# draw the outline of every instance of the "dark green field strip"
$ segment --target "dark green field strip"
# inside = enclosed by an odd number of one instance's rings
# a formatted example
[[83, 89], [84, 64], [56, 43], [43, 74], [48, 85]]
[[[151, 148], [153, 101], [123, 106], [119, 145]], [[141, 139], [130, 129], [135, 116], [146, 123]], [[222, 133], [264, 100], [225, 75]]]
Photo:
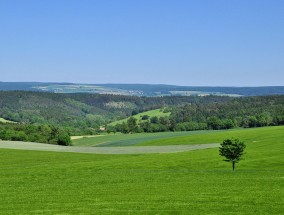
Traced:
[[85, 138], [74, 140], [73, 141], [73, 145], [76, 146], [98, 146], [102, 147], [107, 146], [127, 146], [136, 145], [147, 141], [154, 140], [165, 139], [173, 137], [190, 136], [188, 135], [199, 134], [217, 132], [221, 132], [219, 131], [189, 131], [187, 132], [170, 132], [150, 133], [128, 134], [117, 134], [113, 135], [113, 134], [103, 136], [95, 137]]

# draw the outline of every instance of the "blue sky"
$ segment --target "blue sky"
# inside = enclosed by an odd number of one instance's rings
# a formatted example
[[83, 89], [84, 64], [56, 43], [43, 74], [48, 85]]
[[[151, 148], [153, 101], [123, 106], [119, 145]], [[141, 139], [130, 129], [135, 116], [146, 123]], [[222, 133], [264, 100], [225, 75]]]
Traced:
[[146, 0], [48, 0], [44, 1], [34, 0], [0, 0], [0, 81], [28, 81], [92, 83], [146, 83], [188, 85], [195, 86], [261, 86], [284, 85], [284, 1], [278, 0]]

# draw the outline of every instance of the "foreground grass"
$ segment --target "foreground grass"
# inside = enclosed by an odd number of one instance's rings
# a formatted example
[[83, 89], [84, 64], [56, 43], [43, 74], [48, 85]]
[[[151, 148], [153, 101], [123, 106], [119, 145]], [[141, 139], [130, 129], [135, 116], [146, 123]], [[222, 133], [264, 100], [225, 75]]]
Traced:
[[238, 163], [236, 173], [230, 172], [230, 164], [222, 161], [217, 149], [212, 149], [172, 154], [128, 155], [101, 155], [62, 153], [12, 150], [0, 150], [0, 182], [1, 186], [0, 199], [0, 214], [7, 214], [282, 214], [284, 209], [283, 203], [284, 197], [284, 162], [283, 158], [284, 144], [284, 133], [276, 138], [260, 136], [264, 140], [247, 144], [247, 152], [244, 160]]

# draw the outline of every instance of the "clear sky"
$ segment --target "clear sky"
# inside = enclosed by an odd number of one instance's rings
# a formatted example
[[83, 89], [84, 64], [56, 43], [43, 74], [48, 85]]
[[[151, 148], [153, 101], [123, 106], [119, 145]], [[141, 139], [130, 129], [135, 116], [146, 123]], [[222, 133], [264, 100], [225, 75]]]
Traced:
[[98, 83], [149, 83], [199, 86], [261, 86], [284, 85], [284, 1], [278, 0], [125, 0], [0, 0], [0, 81], [32, 81], [55, 82]]

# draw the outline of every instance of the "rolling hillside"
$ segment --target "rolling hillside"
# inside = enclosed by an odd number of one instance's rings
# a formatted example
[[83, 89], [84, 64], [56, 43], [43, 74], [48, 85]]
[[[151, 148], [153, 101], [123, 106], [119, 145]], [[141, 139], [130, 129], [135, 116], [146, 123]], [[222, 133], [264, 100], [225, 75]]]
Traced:
[[157, 98], [114, 95], [84, 94], [65, 94], [41, 92], [15, 91], [0, 91], [0, 117], [7, 120], [24, 123], [30, 123], [59, 125], [71, 129], [72, 133], [79, 133], [90, 134], [95, 133], [100, 126], [112, 121], [129, 117], [133, 111], [142, 112], [149, 110], [157, 109], [166, 106], [180, 105], [193, 103], [224, 102], [230, 98], [214, 96], [205, 98], [195, 97], [161, 97]]
[[154, 146], [177, 145], [197, 144], [212, 143], [219, 143], [223, 140], [227, 138], [239, 138], [249, 143], [263, 142], [267, 139], [271, 139], [275, 138], [275, 141], [279, 140], [282, 141], [282, 132], [284, 135], [284, 126], [275, 126], [271, 127], [256, 128], [244, 129], [239, 129], [225, 130], [211, 131], [213, 130], [205, 131], [198, 131], [176, 132], [166, 132], [142, 134], [108, 134], [92, 137], [88, 137], [74, 140], [73, 143], [74, 146], [98, 146], [102, 147], [113, 146]]
[[[220, 157], [217, 148], [175, 153], [122, 155], [108, 155], [30, 151], [5, 149], [0, 149], [0, 153], [2, 157], [0, 165], [0, 182], [2, 186], [0, 210], [4, 214], [91, 214], [95, 211], [102, 214], [125, 214], [129, 213], [142, 214], [242, 214], [282, 214], [283, 210], [284, 184], [283, 154], [284, 146], [284, 136], [283, 127], [273, 127], [260, 129], [254, 142], [247, 140], [246, 153], [243, 160], [238, 163], [235, 172], [231, 172], [231, 166]], [[256, 135], [257, 129], [247, 129], [247, 137]], [[219, 132], [215, 134], [231, 137], [231, 133]], [[201, 139], [206, 139], [208, 134], [204, 134]], [[206, 140], [210, 142], [217, 139]]]
[[[145, 116], [150, 117], [148, 118], [155, 117], [159, 117], [170, 116], [171, 113], [169, 112], [164, 112], [164, 109], [154, 109], [156, 110], [152, 110], [140, 113], [133, 116], [138, 121], [143, 121], [142, 117]], [[110, 123], [107, 125], [114, 126], [118, 124], [120, 124], [124, 122], [128, 122], [126, 121], [130, 118], [129, 117], [127, 118]]]
[[[284, 121], [283, 102], [284, 96], [273, 96], [251, 97], [233, 98], [229, 97], [211, 96], [200, 97], [196, 96], [148, 97], [125, 96], [117, 95], [81, 94], [67, 94], [19, 91], [0, 91], [0, 117], [6, 120], [28, 124], [45, 124], [61, 126], [68, 130], [72, 135], [96, 134], [100, 126], [115, 122], [114, 124], [120, 125], [118, 120], [124, 120], [128, 117], [134, 114], [141, 113], [136, 116], [139, 122], [142, 115], [164, 117], [153, 122], [144, 121], [138, 125], [138, 132], [182, 131], [235, 128], [240, 127], [258, 127], [270, 125], [283, 125]], [[127, 128], [118, 127], [117, 132], [134, 133]], [[157, 110], [168, 106], [166, 113]]]

